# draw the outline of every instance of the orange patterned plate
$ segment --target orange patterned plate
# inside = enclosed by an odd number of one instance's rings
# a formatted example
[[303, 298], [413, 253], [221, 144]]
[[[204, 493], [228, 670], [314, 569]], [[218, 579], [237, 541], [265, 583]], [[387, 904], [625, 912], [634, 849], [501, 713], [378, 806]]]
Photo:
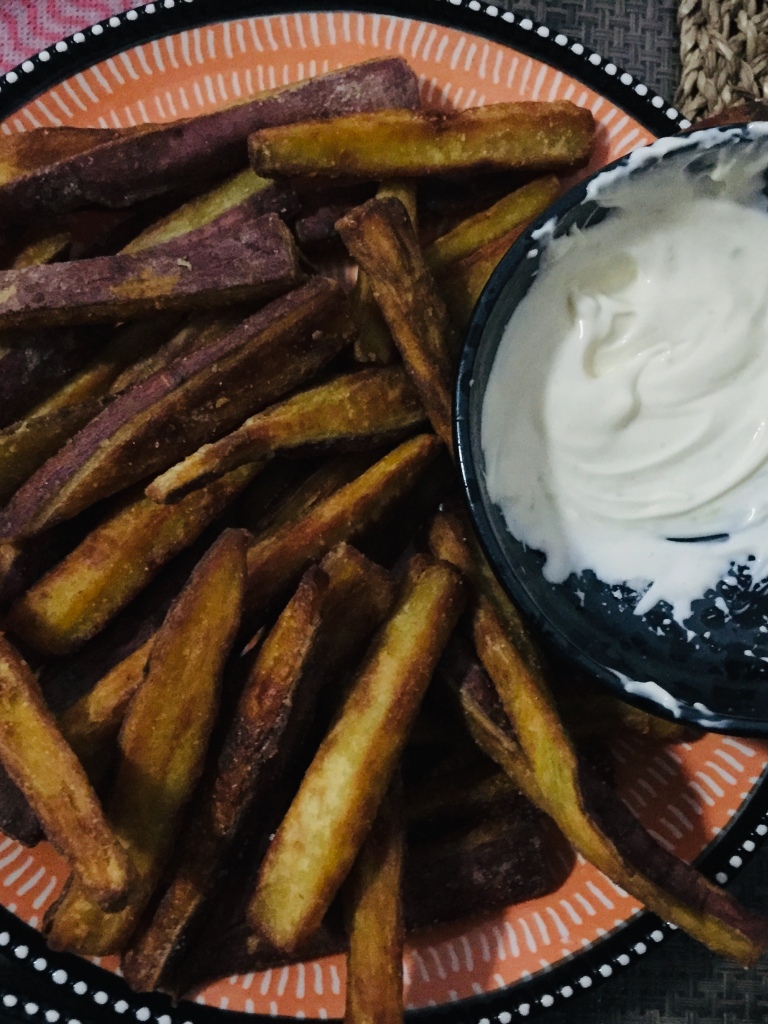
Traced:
[[[570, 99], [593, 110], [599, 125], [599, 143], [590, 170], [687, 123], [640, 82], [566, 36], [476, 0], [430, 0], [415, 17], [404, 0], [335, 6], [330, 12], [292, 4], [288, 10], [240, 0], [166, 0], [115, 17], [64, 40], [0, 79], [0, 130], [7, 134], [49, 125], [120, 126], [197, 114], [265, 89], [381, 54], [403, 54], [417, 71], [426, 103], [462, 107], [510, 99]], [[406, 1002], [423, 1017], [507, 1022], [556, 1004], [620, 971], [662, 938], [668, 929], [580, 858], [566, 880], [552, 895], [422, 936], [408, 946], [404, 964]], [[44, 912], [60, 890], [67, 869], [46, 843], [30, 850], [0, 836], [0, 947], [28, 965], [35, 984], [33, 999], [6, 992], [2, 1001], [40, 1019], [114, 1020], [117, 1012], [144, 1021], [238, 1020], [239, 1013], [324, 1018], [344, 1014], [344, 960], [340, 956], [256, 974], [232, 977], [208, 987], [195, 1002], [172, 1007], [164, 996], [132, 996], [116, 974], [114, 958], [94, 965], [76, 957], [51, 955], [36, 929]], [[694, 742], [665, 747], [622, 736], [613, 742], [623, 798], [663, 846], [690, 861], [706, 850], [706, 868], [724, 882], [767, 832], [765, 795], [759, 787], [768, 759], [768, 743], [709, 734]]]

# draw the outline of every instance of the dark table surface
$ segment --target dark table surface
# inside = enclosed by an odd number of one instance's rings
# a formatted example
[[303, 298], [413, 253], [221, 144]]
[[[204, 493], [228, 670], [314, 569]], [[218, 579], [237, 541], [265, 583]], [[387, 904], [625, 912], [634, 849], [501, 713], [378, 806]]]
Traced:
[[[555, 1024], [577, 1021], [581, 1024], [746, 1024], [768, 1021], [768, 956], [748, 971], [723, 962], [679, 932], [623, 975], [616, 976], [600, 988], [582, 995], [564, 1011], [546, 1011], [540, 1019]], [[662, 0], [541, 0], [520, 4], [507, 1], [500, 4], [576, 37], [644, 81], [662, 95], [672, 101], [679, 76], [676, 26], [676, 4]], [[40, 979], [0, 955], [0, 991], [17, 991], [21, 998], [14, 1011], [0, 1005], [0, 1021], [30, 1020], [26, 1014], [17, 1012], [24, 1002], [41, 998]], [[768, 846], [752, 859], [732, 887], [750, 907], [768, 912]], [[0, 0], [0, 14], [26, 19], [35, 6], [35, 0]], [[62, 4], [70, 17], [81, 13], [83, 27], [94, 18], [94, 3], [73, 1]], [[0, 70], [7, 70], [18, 52], [8, 37], [0, 39]], [[30, 53], [42, 47], [26, 22]], [[127, 4], [112, 0], [115, 13]], [[83, 1024], [89, 1024], [86, 1013], [79, 1014]], [[107, 12], [97, 11], [95, 17], [104, 17]]]

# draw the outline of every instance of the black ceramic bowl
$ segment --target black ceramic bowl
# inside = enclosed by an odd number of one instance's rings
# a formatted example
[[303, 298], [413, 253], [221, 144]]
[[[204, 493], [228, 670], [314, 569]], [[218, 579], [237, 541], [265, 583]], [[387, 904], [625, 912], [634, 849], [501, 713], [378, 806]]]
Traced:
[[[768, 169], [768, 123], [708, 129], [657, 142], [620, 159], [579, 184], [554, 203], [509, 250], [490, 279], [473, 314], [461, 358], [456, 393], [456, 445], [469, 508], [482, 544], [501, 584], [556, 650], [576, 669], [585, 671], [640, 707], [714, 730], [768, 736], [768, 579], [756, 583], [737, 565], [692, 605], [692, 618], [682, 627], [663, 602], [642, 616], [633, 613], [638, 594], [627, 586], [608, 586], [587, 570], [560, 583], [549, 583], [542, 573], [545, 557], [511, 534], [500, 508], [488, 497], [479, 423], [487, 382], [505, 326], [537, 276], [548, 241], [577, 228], [586, 230], [609, 214], [611, 191], [634, 176], [659, 174], [659, 167], [685, 166], [687, 175], [709, 170], [724, 146], [738, 154], [756, 151]], [[697, 633], [697, 643], [691, 643], [689, 629]]]

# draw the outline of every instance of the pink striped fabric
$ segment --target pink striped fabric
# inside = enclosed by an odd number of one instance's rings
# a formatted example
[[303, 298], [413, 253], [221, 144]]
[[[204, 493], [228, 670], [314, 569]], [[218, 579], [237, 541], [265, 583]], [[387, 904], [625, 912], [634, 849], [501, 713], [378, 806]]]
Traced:
[[0, 0], [0, 73], [6, 71], [59, 40], [94, 23], [138, 5], [137, 0]]

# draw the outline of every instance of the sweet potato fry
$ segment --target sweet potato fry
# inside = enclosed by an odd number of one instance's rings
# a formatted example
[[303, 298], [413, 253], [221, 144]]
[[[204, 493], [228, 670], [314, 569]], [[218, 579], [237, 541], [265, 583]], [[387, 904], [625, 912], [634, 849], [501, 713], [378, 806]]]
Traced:
[[248, 551], [248, 606], [251, 613], [264, 609], [297, 578], [308, 564], [342, 541], [353, 541], [379, 523], [400, 499], [410, 492], [419, 478], [440, 451], [440, 442], [432, 435], [420, 435], [397, 447], [354, 480], [327, 498], [312, 505], [305, 515], [256, 539]]
[[449, 265], [438, 275], [437, 282], [439, 292], [445, 302], [451, 322], [460, 333], [468, 323], [477, 301], [491, 274], [507, 251], [525, 229], [525, 225], [521, 225], [497, 239], [482, 246], [468, 256]]
[[481, 677], [476, 675], [472, 705], [468, 716], [473, 733], [485, 751], [507, 771], [534, 803], [551, 816], [574, 847], [618, 885], [641, 900], [650, 910], [678, 925], [713, 951], [747, 965], [756, 959], [768, 943], [768, 921], [743, 909], [734, 899], [659, 846], [640, 825], [613, 791], [580, 763], [558, 715], [535, 648], [519, 615], [500, 591], [486, 563], [469, 542], [458, 519], [443, 515], [431, 534], [432, 550], [461, 567], [466, 566], [478, 590], [473, 631], [477, 652], [496, 689], [503, 712], [492, 718], [482, 700]]
[[[123, 975], [134, 990], [147, 991], [168, 980], [169, 965], [177, 960], [190, 940], [191, 928], [247, 813], [268, 793], [275, 778], [280, 776], [304, 737], [314, 709], [316, 691], [368, 637], [386, 615], [394, 599], [394, 587], [389, 575], [348, 546], [342, 545], [324, 558], [320, 568], [310, 568], [263, 644], [248, 676], [218, 762], [216, 777], [204, 791], [183, 842], [181, 861], [148, 926], [138, 935], [123, 958]], [[336, 628], [343, 613], [343, 629]]]
[[34, 131], [26, 150], [8, 155], [9, 170], [0, 188], [0, 217], [8, 224], [45, 211], [58, 212], [92, 204], [113, 207], [128, 207], [143, 199], [187, 186], [190, 180], [202, 182], [237, 170], [248, 162], [244, 141], [249, 132], [264, 126], [384, 107], [415, 107], [418, 102], [417, 78], [403, 59], [393, 58], [377, 60], [335, 71], [224, 109], [194, 118], [118, 132], [105, 130], [96, 146], [93, 137], [56, 141], [56, 129], [46, 129], [45, 145], [51, 152], [51, 160], [41, 164], [40, 154], [28, 155], [34, 148]]
[[58, 719], [58, 725], [64, 737], [92, 778], [94, 771], [105, 761], [110, 749], [110, 744], [116, 739], [128, 705], [144, 679], [149, 657], [154, 641], [153, 636], [106, 673], [96, 686], [73, 704]]
[[441, 563], [412, 572], [400, 601], [370, 649], [335, 722], [320, 747], [262, 863], [256, 888], [248, 904], [247, 919], [252, 929], [282, 950], [296, 949], [317, 928], [358, 853], [388, 785], [429, 680], [461, 610], [463, 599], [461, 580], [453, 570]]
[[341, 334], [317, 334], [342, 301], [339, 288], [326, 279], [314, 278], [301, 288], [273, 302], [222, 337], [178, 359], [137, 386], [122, 393], [71, 440], [70, 444], [40, 468], [15, 495], [0, 516], [0, 540], [29, 535], [70, 518], [96, 501], [165, 468], [199, 446], [232, 428], [258, 409], [275, 400], [313, 374], [342, 349], [348, 339]]
[[99, 907], [114, 907], [126, 899], [131, 881], [128, 860], [120, 842], [110, 827], [80, 764], [62, 736], [45, 704], [33, 673], [5, 637], [0, 636], [0, 758], [8, 774], [24, 794], [41, 823], [48, 838], [71, 866], [84, 893]]
[[283, 762], [294, 752], [296, 735], [286, 734], [291, 720], [299, 714], [305, 722], [312, 711], [312, 701], [307, 708], [299, 690], [320, 622], [324, 596], [328, 586], [328, 577], [316, 567], [310, 568], [260, 649], [242, 694], [217, 765], [216, 776], [204, 789], [184, 840], [182, 860], [151, 921], [123, 957], [123, 973], [131, 987], [138, 991], [149, 991], [159, 983], [171, 957], [178, 954], [191, 922], [207, 895], [243, 817], [254, 797], [274, 780], [273, 761]]
[[45, 835], [36, 815], [29, 802], [21, 790], [12, 780], [0, 763], [0, 828], [5, 836], [14, 840], [27, 847], [33, 847], [45, 839]]
[[192, 199], [148, 227], [128, 243], [121, 251], [127, 254], [137, 253], [153, 246], [160, 245], [207, 225], [245, 203], [253, 214], [277, 213], [282, 217], [294, 214], [298, 208], [298, 199], [288, 185], [278, 185], [269, 179], [260, 178], [249, 167], [223, 183]]
[[4, 185], [57, 162], [92, 150], [95, 146], [129, 133], [124, 130], [89, 128], [59, 127], [4, 135], [0, 141], [0, 184]]
[[57, 328], [49, 330], [4, 332], [0, 341], [0, 427], [6, 427], [37, 411], [36, 406], [63, 385], [72, 374], [80, 370], [100, 347], [103, 328]]
[[180, 324], [181, 314], [168, 312], [139, 320], [121, 324], [114, 329], [95, 355], [77, 372], [72, 374], [51, 394], [32, 409], [31, 415], [38, 416], [50, 413], [91, 399], [105, 397], [118, 377], [138, 360], [142, 360], [159, 347]]
[[0, 328], [36, 327], [98, 322], [112, 322], [167, 309], [210, 308], [247, 300], [266, 300], [284, 292], [297, 283], [300, 275], [296, 250], [290, 232], [275, 213], [252, 218], [241, 207], [231, 213], [239, 213], [240, 224], [218, 229], [219, 220], [164, 244], [129, 255], [106, 256], [0, 272]]
[[61, 228], [55, 228], [38, 233], [24, 242], [8, 263], [7, 269], [18, 269], [29, 266], [48, 264], [57, 260], [66, 258], [72, 244], [73, 239], [71, 234], [68, 230]]
[[87, 423], [97, 415], [103, 407], [98, 399], [92, 398], [76, 404], [21, 420], [0, 431], [0, 501], [5, 501], [41, 466]]
[[[554, 827], [545, 816], [520, 796], [514, 816], [495, 819], [467, 830], [461, 830], [426, 843], [407, 844], [403, 890], [404, 916], [407, 931], [459, 919], [463, 916], [480, 914], [552, 892], [563, 879], [563, 864], [551, 855]], [[180, 997], [217, 978], [257, 971], [344, 951], [344, 936], [326, 923], [292, 954], [278, 951], [261, 936], [253, 935], [241, 921], [224, 932], [211, 928], [193, 954], [180, 964], [173, 983], [173, 992]]]
[[116, 510], [92, 530], [82, 543], [22, 596], [10, 610], [6, 624], [30, 647], [47, 655], [70, 655], [97, 633], [149, 583], [164, 564], [195, 541], [258, 473], [260, 466], [251, 463], [194, 492], [178, 504], [171, 506], [159, 505], [138, 494], [129, 491]]
[[358, 276], [351, 298], [351, 304], [358, 332], [354, 345], [355, 359], [361, 363], [372, 363], [385, 366], [396, 360], [398, 354], [389, 329], [374, 298], [369, 277], [364, 270], [358, 267]]
[[436, 275], [452, 264], [469, 256], [483, 246], [496, 241], [516, 229], [528, 224], [537, 216], [556, 198], [560, 191], [559, 180], [554, 176], [547, 176], [530, 182], [501, 199], [488, 208], [466, 219], [424, 249], [424, 259], [431, 272]]
[[402, 885], [404, 849], [401, 798], [398, 781], [394, 780], [383, 800], [346, 883], [345, 904], [348, 940], [345, 1024], [399, 1024], [403, 1019], [403, 967], [404, 933]]
[[410, 219], [402, 203], [395, 199], [374, 199], [350, 212], [337, 226], [346, 247], [368, 276], [374, 296], [419, 393], [434, 428], [449, 450], [453, 449], [452, 424], [452, 390], [453, 368], [449, 326], [445, 309], [426, 266]]
[[[362, 268], [358, 268], [358, 276], [352, 298], [352, 304], [356, 321], [358, 325], [358, 336], [353, 347], [357, 362], [387, 365], [396, 358], [397, 352], [391, 333], [376, 303], [368, 276]], [[404, 179], [382, 184], [377, 191], [376, 198], [395, 198], [400, 200], [406, 209], [413, 226], [417, 228], [417, 211], [416, 188], [414, 183]]]
[[549, 102], [500, 103], [451, 112], [391, 110], [335, 117], [323, 122], [309, 121], [258, 130], [249, 135], [248, 146], [251, 165], [258, 174], [336, 177], [389, 178], [421, 176], [437, 173], [512, 169], [534, 171], [568, 172], [587, 164], [594, 140], [594, 120], [591, 113], [566, 101]]
[[116, 779], [108, 801], [110, 820], [127, 850], [135, 877], [134, 891], [126, 908], [110, 914], [98, 909], [77, 881], [70, 884], [47, 918], [50, 946], [98, 955], [122, 949], [135, 928], [165, 865], [184, 809], [201, 774], [210, 734], [218, 710], [219, 690], [224, 664], [238, 628], [243, 596], [245, 539], [239, 531], [225, 531], [200, 563], [169, 612], [153, 646], [145, 679], [132, 703], [119, 737], [120, 754]]
[[300, 460], [278, 459], [270, 461], [245, 494], [243, 502], [243, 526], [251, 532], [257, 540], [286, 524], [295, 522], [308, 512], [310, 508], [353, 480], [368, 468], [374, 460], [367, 452], [330, 458], [319, 466], [313, 461], [308, 465]]
[[[177, 314], [164, 314], [173, 317], [176, 329], [168, 333], [162, 343], [149, 353], [126, 366], [122, 372], [111, 382], [108, 390], [110, 395], [118, 395], [128, 387], [148, 379], [153, 374], [171, 364], [175, 359], [204, 347], [233, 330], [249, 314], [239, 311], [219, 310], [212, 314], [196, 313], [186, 318], [183, 323], [179, 323]], [[118, 331], [138, 327], [143, 321], [121, 325]]]
[[238, 466], [284, 450], [299, 449], [306, 453], [330, 448], [338, 450], [375, 447], [403, 436], [426, 419], [418, 395], [401, 366], [360, 371], [343, 375], [294, 396], [248, 419], [237, 431], [199, 450], [152, 482], [145, 493], [154, 501], [165, 502], [178, 500], [190, 491]]
[[564, 875], [552, 848], [560, 838], [551, 822], [519, 793], [512, 811], [443, 837], [416, 845], [409, 852], [404, 897], [407, 928], [413, 929], [475, 915], [540, 897], [554, 890]]

